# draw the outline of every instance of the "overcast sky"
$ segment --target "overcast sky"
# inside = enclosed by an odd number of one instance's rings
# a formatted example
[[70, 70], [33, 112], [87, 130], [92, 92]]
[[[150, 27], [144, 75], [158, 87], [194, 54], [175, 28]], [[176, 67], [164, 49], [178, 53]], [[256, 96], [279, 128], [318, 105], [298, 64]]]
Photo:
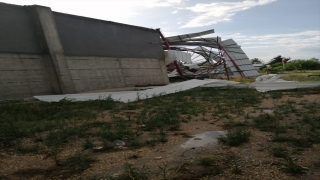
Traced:
[[111, 21], [140, 26], [151, 28], [161, 28], [165, 36], [169, 36], [197, 32], [210, 29], [216, 30], [214, 36], [221, 36], [223, 40], [233, 38], [242, 48], [246, 53], [250, 59], [255, 58], [259, 58], [266, 62], [278, 55], [295, 59], [308, 59], [314, 57], [320, 59], [320, 0], [0, 0], [2, 2], [20, 5], [31, 5], [36, 4], [50, 7], [54, 11]]

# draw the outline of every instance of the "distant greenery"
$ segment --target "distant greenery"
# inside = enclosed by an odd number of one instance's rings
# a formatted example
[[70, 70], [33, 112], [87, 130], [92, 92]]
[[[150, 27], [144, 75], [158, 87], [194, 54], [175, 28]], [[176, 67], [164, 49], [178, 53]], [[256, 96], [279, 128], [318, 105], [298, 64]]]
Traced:
[[290, 60], [290, 58], [286, 58], [281, 56], [282, 55], [279, 55], [270, 60], [268, 64], [271, 65], [279, 63], [283, 64], [282, 63], [283, 59], [287, 59], [285, 60], [288, 61]]
[[258, 58], [254, 58], [250, 60], [252, 63], [253, 64], [263, 64], [262, 60]]
[[313, 58], [309, 60], [296, 60], [289, 62], [285, 64], [285, 70], [320, 70], [320, 61], [318, 60], [319, 59]]
[[[301, 59], [291, 60], [284, 64], [284, 68], [283, 69], [282, 57], [279, 55], [271, 60], [268, 64], [268, 65], [272, 66], [268, 69], [271, 71], [277, 71], [275, 72], [284, 71], [303, 70], [320, 70], [320, 63], [319, 59], [313, 58], [307, 60]], [[260, 68], [261, 70], [265, 70], [266, 69], [266, 65], [265, 65]]]

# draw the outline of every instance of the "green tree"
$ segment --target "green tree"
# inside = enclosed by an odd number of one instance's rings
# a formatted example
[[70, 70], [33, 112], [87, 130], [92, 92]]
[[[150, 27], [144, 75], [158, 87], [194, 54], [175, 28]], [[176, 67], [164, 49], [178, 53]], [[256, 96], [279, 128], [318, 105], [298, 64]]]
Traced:
[[263, 64], [261, 59], [257, 58], [252, 58], [254, 59], [251, 59], [252, 64]]
[[290, 58], [286, 58], [281, 56], [282, 55], [279, 55], [270, 60], [268, 64], [272, 65], [273, 64], [278, 63], [282, 63], [283, 58], [290, 60]]

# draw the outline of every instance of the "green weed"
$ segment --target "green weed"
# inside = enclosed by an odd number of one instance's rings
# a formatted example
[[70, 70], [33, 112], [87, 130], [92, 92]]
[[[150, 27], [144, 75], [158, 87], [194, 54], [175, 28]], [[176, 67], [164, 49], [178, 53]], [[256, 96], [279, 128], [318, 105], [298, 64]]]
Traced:
[[147, 180], [148, 178], [148, 171], [146, 167], [144, 165], [143, 167], [139, 169], [135, 167], [131, 164], [129, 163], [125, 163], [124, 168], [125, 166], [125, 174], [124, 174], [120, 177], [117, 179], [126, 180], [134, 180], [132, 179]]
[[212, 156], [203, 156], [205, 157], [201, 157], [200, 160], [200, 164], [203, 166], [211, 166], [216, 163], [218, 162], [217, 158], [215, 158]]
[[86, 149], [92, 149], [96, 146], [92, 143], [94, 142], [89, 138], [87, 137], [85, 140], [84, 145], [83, 143], [83, 148]]
[[85, 170], [91, 166], [90, 164], [96, 161], [94, 158], [86, 154], [80, 153], [76, 153], [75, 155], [67, 159], [65, 163], [63, 165], [67, 167], [73, 173], [77, 173], [81, 172]]
[[294, 159], [290, 157], [289, 157], [285, 158], [285, 160], [284, 167], [282, 169], [284, 172], [289, 173], [293, 175], [300, 174], [304, 173], [303, 168], [300, 166], [296, 164]]
[[269, 150], [271, 154], [275, 157], [282, 158], [286, 158], [288, 155], [287, 149], [281, 146], [276, 146], [269, 149]]
[[245, 129], [241, 127], [237, 127], [237, 128], [229, 130], [228, 129], [228, 133], [224, 136], [219, 137], [218, 140], [220, 142], [226, 144], [230, 146], [237, 146], [241, 145], [241, 144], [249, 141], [249, 138], [251, 134], [252, 133], [245, 130]]
[[164, 162], [163, 161], [163, 165], [158, 165], [159, 170], [160, 169], [162, 176], [163, 180], [167, 180], [168, 179], [167, 176], [169, 171], [168, 164]]
[[279, 99], [282, 98], [282, 92], [279, 92], [275, 91], [270, 93], [271, 98], [275, 99]]

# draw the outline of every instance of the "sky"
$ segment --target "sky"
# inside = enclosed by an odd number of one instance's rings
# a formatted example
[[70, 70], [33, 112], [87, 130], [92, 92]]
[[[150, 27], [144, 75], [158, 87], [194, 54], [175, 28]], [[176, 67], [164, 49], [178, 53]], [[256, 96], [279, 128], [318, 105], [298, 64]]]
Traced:
[[82, 16], [133, 25], [156, 29], [159, 27], [165, 36], [170, 36], [198, 32], [212, 29], [216, 30], [212, 37], [220, 36], [224, 40], [232, 38], [238, 43], [250, 59], [257, 58], [261, 59], [263, 62], [267, 62], [278, 55], [293, 59], [309, 59], [314, 57], [320, 60], [320, 0], [0, 0], [0, 2], [19, 5], [33, 5], [35, 4], [50, 7], [53, 11]]

